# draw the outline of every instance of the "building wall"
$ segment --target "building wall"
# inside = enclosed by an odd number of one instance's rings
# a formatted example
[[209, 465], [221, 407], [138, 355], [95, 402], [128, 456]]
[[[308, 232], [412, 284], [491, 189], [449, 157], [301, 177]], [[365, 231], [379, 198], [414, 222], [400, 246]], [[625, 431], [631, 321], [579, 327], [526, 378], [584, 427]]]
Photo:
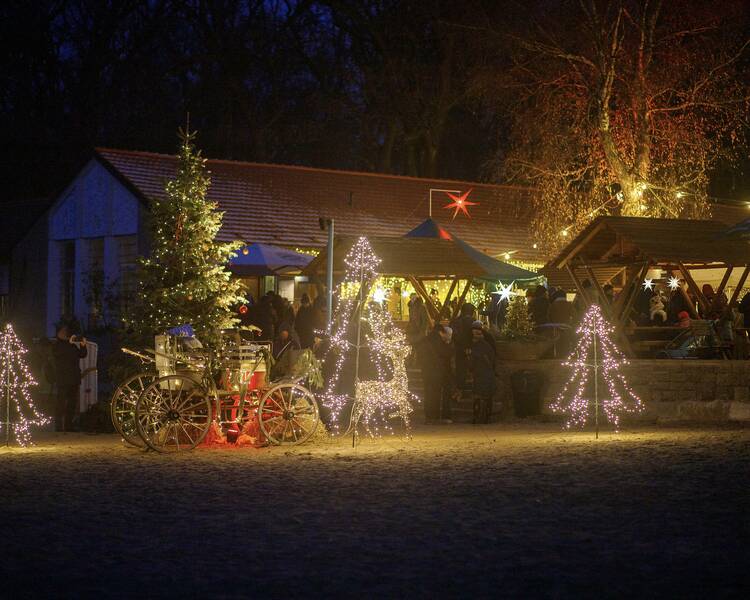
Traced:
[[[633, 359], [622, 370], [628, 382], [644, 403], [644, 411], [639, 415], [628, 416], [623, 422], [716, 421], [750, 421], [750, 361], [724, 360], [663, 360]], [[544, 379], [542, 390], [542, 413], [553, 416], [550, 406], [570, 376], [570, 368], [555, 360], [534, 361], [500, 361], [498, 365], [499, 393], [501, 398], [511, 397], [511, 373], [521, 369], [528, 369], [541, 374]]]
[[[138, 249], [142, 206], [138, 199], [96, 160], [91, 160], [65, 191], [49, 212], [49, 235], [48, 244], [46, 328], [48, 334], [54, 334], [54, 326], [66, 312], [73, 313], [64, 316], [75, 316], [85, 328], [91, 315], [89, 301], [92, 285], [91, 273], [98, 270], [103, 273], [102, 290], [116, 289], [121, 279], [121, 264], [123, 253], [131, 240]], [[73, 279], [70, 310], [66, 310], [64, 275], [66, 243], [74, 246]]]

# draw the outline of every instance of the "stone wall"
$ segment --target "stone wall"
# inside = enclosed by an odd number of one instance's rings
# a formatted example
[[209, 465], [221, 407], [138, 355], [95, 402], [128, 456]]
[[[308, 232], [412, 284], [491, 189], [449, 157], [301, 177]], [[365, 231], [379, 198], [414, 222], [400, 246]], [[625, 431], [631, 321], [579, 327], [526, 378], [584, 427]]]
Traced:
[[[645, 360], [634, 359], [622, 369], [633, 389], [643, 401], [645, 410], [640, 414], [623, 420], [646, 422], [690, 421], [750, 421], [750, 361], [717, 360]], [[560, 392], [572, 370], [556, 360], [537, 360], [533, 361], [502, 361], [498, 363], [498, 396], [501, 401], [512, 396], [510, 374], [521, 369], [527, 369], [541, 374], [544, 381], [542, 388], [542, 413], [551, 416], [550, 404]]]

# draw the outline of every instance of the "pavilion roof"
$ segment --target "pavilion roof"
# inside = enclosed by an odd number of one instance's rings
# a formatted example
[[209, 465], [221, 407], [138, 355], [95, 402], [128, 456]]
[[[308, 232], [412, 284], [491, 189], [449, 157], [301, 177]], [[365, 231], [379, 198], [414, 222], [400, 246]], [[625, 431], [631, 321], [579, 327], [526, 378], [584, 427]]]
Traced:
[[[497, 260], [479, 251], [460, 239], [447, 240], [436, 237], [368, 237], [374, 253], [382, 261], [378, 270], [384, 276], [412, 276], [425, 279], [458, 278], [471, 278], [510, 281], [530, 280], [539, 277], [537, 273]], [[340, 274], [345, 271], [344, 259], [349, 250], [356, 241], [357, 236], [342, 236], [336, 238], [334, 244], [334, 272]], [[324, 248], [319, 255], [302, 271], [307, 274], [323, 274], [326, 268], [327, 252]]]
[[750, 247], [746, 241], [729, 239], [722, 235], [726, 230], [726, 226], [720, 222], [707, 220], [661, 219], [634, 217], [603, 216], [596, 219], [577, 236], [548, 265], [552, 267], [563, 268], [574, 260], [582, 264], [610, 268], [645, 261], [655, 265], [674, 265], [681, 263], [687, 266], [724, 265], [740, 266], [750, 263]]

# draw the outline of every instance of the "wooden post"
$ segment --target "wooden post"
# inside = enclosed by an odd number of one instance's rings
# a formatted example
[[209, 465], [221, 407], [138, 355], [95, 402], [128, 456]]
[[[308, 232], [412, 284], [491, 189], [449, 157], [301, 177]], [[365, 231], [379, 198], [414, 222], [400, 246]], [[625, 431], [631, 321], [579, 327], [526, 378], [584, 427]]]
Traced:
[[738, 299], [739, 294], [743, 287], [747, 278], [750, 273], [750, 266], [746, 266], [735, 289], [729, 302], [729, 307], [734, 306]]
[[719, 299], [723, 294], [731, 274], [733, 270], [733, 265], [728, 265], [725, 273], [716, 291], [714, 302], [715, 305], [718, 305]]
[[457, 277], [455, 277], [451, 285], [444, 301], [440, 308], [439, 313], [438, 320], [441, 320], [446, 313], [448, 309], [450, 300], [453, 293], [459, 281]]
[[693, 279], [690, 273], [683, 263], [678, 263], [678, 267], [689, 287], [697, 299], [705, 314], [709, 312], [710, 307], [707, 300]]
[[452, 314], [452, 318], [457, 317], [462, 306], [464, 302], [466, 296], [471, 285], [472, 280], [467, 278], [467, 282], [461, 294], [457, 303], [456, 308]]
[[644, 262], [640, 268], [633, 273], [633, 278], [630, 280], [628, 288], [628, 294], [623, 300], [622, 310], [620, 314], [620, 318], [621, 322], [626, 323], [631, 309], [639, 291], [640, 287], [640, 282], [648, 271], [649, 266], [648, 262]]
[[413, 276], [408, 276], [407, 278], [412, 284], [418, 294], [423, 298], [425, 306], [430, 317], [435, 321], [438, 317], [438, 312], [435, 306], [421, 281]]
[[576, 287], [577, 291], [582, 297], [588, 306], [594, 302], [595, 298], [590, 297], [588, 293], [587, 294], [584, 287], [583, 289], [582, 283], [568, 262], [565, 266]]
[[420, 282], [420, 283], [424, 289], [425, 293], [427, 293], [428, 302], [433, 305], [437, 314], [439, 317], [441, 306], [439, 303], [435, 303], [430, 296], [426, 285], [423, 278], [415, 277], [416, 280]]

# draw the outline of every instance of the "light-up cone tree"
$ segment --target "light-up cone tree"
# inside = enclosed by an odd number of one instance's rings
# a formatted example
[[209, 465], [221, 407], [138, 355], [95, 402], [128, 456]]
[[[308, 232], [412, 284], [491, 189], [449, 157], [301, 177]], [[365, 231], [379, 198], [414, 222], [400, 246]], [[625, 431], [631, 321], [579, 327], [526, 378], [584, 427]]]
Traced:
[[[614, 329], [603, 316], [599, 305], [592, 305], [586, 313], [577, 331], [580, 338], [576, 348], [564, 364], [571, 367], [574, 371], [562, 391], [552, 405], [553, 411], [566, 414], [568, 418], [565, 424], [566, 428], [582, 427], [593, 418], [598, 439], [600, 417], [602, 411], [608, 422], [618, 429], [620, 417], [623, 413], [640, 412], [643, 407], [640, 399], [632, 390], [621, 371], [621, 366], [629, 364], [612, 340]], [[600, 394], [599, 381], [600, 375], [606, 384], [606, 393]]]
[[[346, 406], [352, 405], [350, 424], [352, 434], [356, 438], [358, 425], [363, 424], [369, 434], [375, 434], [390, 417], [401, 417], [408, 426], [411, 409], [406, 381], [405, 361], [409, 348], [403, 335], [393, 322], [389, 313], [376, 302], [368, 302], [369, 289], [377, 277], [380, 260], [374, 253], [367, 239], [360, 237], [345, 258], [346, 274], [338, 292], [329, 336], [330, 342], [329, 357], [334, 363], [323, 401], [332, 412], [334, 427], [338, 427], [339, 417]], [[365, 346], [367, 358], [374, 363], [377, 373], [376, 380], [360, 381], [360, 374]], [[346, 366], [354, 369], [354, 397], [342, 390], [342, 372]]]
[[[334, 427], [337, 428], [341, 410], [351, 402], [351, 396], [342, 392], [342, 371], [347, 360], [354, 360], [355, 378], [358, 373], [360, 356], [359, 347], [362, 338], [361, 323], [361, 311], [364, 307], [367, 289], [377, 276], [377, 271], [380, 261], [373, 251], [366, 237], [360, 237], [345, 258], [346, 272], [337, 292], [333, 315], [329, 329], [329, 360], [333, 360], [333, 366], [322, 401], [331, 411], [334, 421]], [[351, 336], [356, 336], [356, 342], [349, 341]]]
[[241, 281], [232, 278], [228, 266], [229, 261], [241, 246], [242, 242], [218, 243], [216, 238], [222, 223], [223, 215], [207, 197], [210, 180], [202, 154], [194, 148], [195, 134], [181, 131], [177, 175], [165, 184], [165, 197], [152, 199], [150, 210], [151, 249], [149, 257], [140, 259], [138, 296], [136, 304], [125, 320], [127, 328], [136, 332], [144, 343], [152, 336], [179, 325], [188, 323], [192, 325], [197, 337], [210, 345], [218, 343], [220, 329], [233, 327], [238, 322], [231, 308], [244, 301]]
[[10, 445], [11, 428], [19, 445], [26, 446], [32, 443], [30, 430], [31, 426], [42, 426], [50, 421], [38, 411], [32, 400], [30, 388], [37, 384], [27, 365], [25, 358], [27, 350], [16, 335], [11, 325], [7, 324], [4, 330], [0, 334], [0, 384], [2, 388], [3, 415], [4, 419], [2, 423], [5, 429], [5, 444]]

